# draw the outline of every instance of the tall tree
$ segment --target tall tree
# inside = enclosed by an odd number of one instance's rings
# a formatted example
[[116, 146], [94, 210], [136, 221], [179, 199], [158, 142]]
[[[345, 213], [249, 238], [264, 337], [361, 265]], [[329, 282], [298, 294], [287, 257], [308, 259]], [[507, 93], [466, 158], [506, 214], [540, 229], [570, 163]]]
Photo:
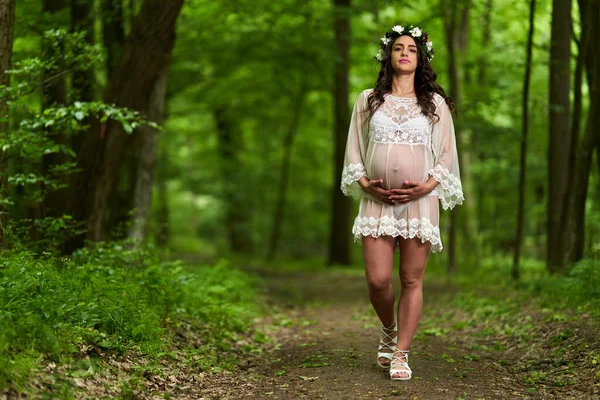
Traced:
[[[88, 44], [94, 44], [94, 15], [93, 17], [94, 4], [94, 0], [71, 0], [71, 30], [77, 32], [85, 32], [85, 39]], [[74, 71], [72, 78], [72, 100], [84, 101], [88, 102], [94, 100], [94, 90], [95, 78], [93, 69], [82, 71]], [[76, 153], [79, 152], [85, 138], [83, 134], [71, 136], [71, 146]], [[86, 119], [83, 123], [90, 123]]]
[[[449, 93], [456, 105], [460, 107], [462, 103], [462, 58], [467, 46], [470, 0], [461, 0], [457, 5], [446, 0], [442, 0], [440, 4], [444, 14], [444, 28], [446, 44], [448, 51], [447, 65], [450, 84]], [[457, 238], [458, 208], [454, 208], [450, 213], [450, 219], [448, 247], [448, 265], [447, 270], [451, 274], [456, 272], [456, 248]], [[457, 146], [459, 153], [462, 179], [465, 183], [465, 191], [468, 191], [468, 166], [464, 161], [469, 159], [462, 134], [462, 118], [460, 112], [454, 121], [455, 125]], [[475, 229], [471, 223], [467, 223], [467, 227], [470, 232], [465, 236], [475, 238]], [[476, 213], [469, 211], [467, 218], [472, 218]]]
[[[12, 59], [14, 36], [15, 0], [0, 0], [0, 86], [10, 86], [10, 75], [5, 72], [11, 69], [12, 65]], [[0, 200], [6, 199], [8, 192], [8, 183], [6, 173], [8, 162], [4, 152], [0, 150]], [[9, 215], [5, 206], [0, 203], [0, 249], [5, 248], [7, 244], [5, 238], [5, 229], [9, 219]], [[5, 136], [8, 130], [8, 121], [4, 120], [8, 115], [8, 105], [5, 99], [0, 97], [0, 135]]]
[[169, 214], [169, 210], [167, 196], [167, 190], [166, 183], [167, 179], [168, 157], [166, 153], [166, 149], [162, 148], [159, 152], [157, 164], [156, 179], [158, 195], [157, 202], [157, 211], [156, 222], [155, 239], [158, 246], [165, 247], [168, 242], [170, 237]]
[[[578, 128], [572, 130], [572, 135], [577, 135], [571, 141], [571, 146], [577, 146], [571, 152], [568, 184], [563, 209], [560, 242], [560, 263], [561, 271], [566, 271], [574, 262], [583, 258], [585, 239], [585, 205], [594, 146], [600, 131], [600, 100], [600, 88], [598, 76], [600, 72], [600, 58], [595, 50], [593, 39], [600, 33], [600, 3], [596, 0], [580, 0], [581, 26], [580, 52], [576, 66], [580, 67], [585, 63], [587, 68], [590, 99], [590, 104], [587, 117], [586, 128], [583, 136], [579, 138]], [[581, 85], [581, 79], [577, 79], [575, 84]], [[579, 112], [574, 115], [574, 119], [580, 117]], [[576, 77], [582, 71], [577, 71]], [[580, 107], [576, 101], [575, 106]]]
[[345, 143], [347, 136], [350, 111], [348, 100], [349, 96], [350, 34], [350, 0], [334, 0], [334, 24], [336, 51], [336, 56], [334, 66], [334, 84], [333, 88], [334, 108], [334, 144], [335, 148], [334, 155], [334, 179], [332, 211], [328, 264], [338, 264], [347, 265], [351, 264], [350, 249], [349, 222], [351, 204], [350, 200], [340, 190], [345, 148]]
[[519, 198], [517, 224], [516, 241], [514, 251], [512, 274], [513, 279], [518, 279], [520, 275], [519, 263], [521, 250], [521, 245], [523, 238], [523, 231], [525, 205], [526, 177], [527, 141], [529, 121], [529, 93], [532, 58], [532, 54], [536, 0], [530, 0], [529, 30], [526, 53], [526, 61], [523, 91], [522, 98], [522, 131], [520, 157], [519, 186]]
[[118, 65], [124, 41], [125, 41], [123, 6], [123, 0], [102, 0], [102, 12], [103, 42], [107, 53], [106, 64], [107, 76], [110, 76]]
[[293, 142], [300, 125], [300, 121], [307, 92], [307, 87], [306, 78], [302, 76], [302, 80], [298, 88], [292, 104], [291, 116], [284, 140], [283, 147], [284, 154], [282, 158], [281, 170], [278, 188], [277, 202], [272, 225], [267, 256], [268, 259], [273, 259], [276, 251], [279, 239], [285, 213], [286, 195], [291, 164], [291, 158]]
[[571, 0], [553, 0], [553, 4], [551, 28], [549, 97], [549, 136], [548, 159], [548, 196], [547, 221], [548, 225], [547, 256], [547, 267], [550, 273], [563, 272], [560, 241], [561, 220], [569, 175], [566, 166], [569, 160], [570, 132], [570, 92], [571, 32], [572, 28], [571, 13]]
[[[85, 38], [87, 43], [94, 44], [94, 0], [71, 0], [71, 22], [73, 31], [85, 32]], [[75, 98], [82, 101], [92, 101], [94, 98], [94, 71], [90, 69], [88, 70], [78, 70], [74, 72], [72, 86], [75, 93]]]
[[225, 206], [225, 215], [230, 247], [233, 252], [251, 253], [253, 249], [251, 232], [248, 228], [249, 222], [249, 216], [243, 205], [245, 194], [239, 190], [240, 174], [242, 167], [240, 156], [242, 147], [240, 143], [241, 134], [240, 128], [232, 114], [232, 108], [222, 105], [212, 108], [218, 137], [218, 147], [220, 155], [222, 175], [223, 195]]
[[[47, 71], [44, 75], [44, 81], [48, 83], [42, 87], [42, 99], [41, 104], [44, 109], [52, 105], [66, 105], [68, 101], [67, 96], [67, 88], [65, 76], [60, 74], [61, 71]], [[67, 188], [56, 191], [49, 192], [45, 197], [43, 207], [45, 216], [61, 217], [66, 211], [66, 206], [65, 197], [69, 195]], [[57, 165], [65, 163], [69, 160], [63, 152], [45, 154], [42, 158], [42, 175], [47, 176], [53, 165]], [[42, 10], [44, 14], [51, 18], [55, 14], [60, 12], [66, 10], [69, 5], [68, 0], [43, 0], [42, 5]], [[69, 136], [62, 134], [53, 135], [53, 139], [57, 144], [69, 146]], [[53, 44], [42, 39], [42, 53], [51, 56], [50, 52], [53, 51]], [[38, 218], [42, 217], [40, 208], [35, 205], [32, 211], [32, 217]], [[67, 177], [61, 177], [60, 179], [65, 181], [60, 183], [66, 183]]]
[[[159, 133], [155, 128], [148, 126], [144, 126], [137, 129], [134, 133], [134, 147], [138, 156], [136, 158], [137, 162], [135, 166], [137, 170], [133, 196], [133, 216], [128, 235], [135, 243], [140, 244], [147, 237], [147, 227], [151, 209], [152, 197], [152, 191], [158, 146]], [[164, 120], [165, 104], [167, 84], [168, 68], [169, 62], [167, 62], [160, 73], [152, 91], [150, 95], [150, 102], [148, 110], [148, 118], [158, 124], [162, 124]]]
[[[160, 0], [145, 0], [139, 13], [136, 17], [132, 31], [125, 44], [120, 64], [113, 74], [104, 98], [105, 102], [114, 104], [147, 113], [150, 105], [150, 97], [161, 74], [169, 60], [175, 39], [175, 25], [183, 4], [184, 0], [174, 0], [167, 2]], [[78, 155], [78, 163], [82, 169], [73, 188], [76, 194], [72, 196], [71, 212], [77, 219], [87, 221], [88, 238], [92, 240], [101, 240], [105, 235], [105, 218], [111, 193], [118, 180], [126, 147], [128, 136], [120, 123], [110, 120], [104, 124], [94, 122]], [[74, 242], [75, 246], [82, 244]]]

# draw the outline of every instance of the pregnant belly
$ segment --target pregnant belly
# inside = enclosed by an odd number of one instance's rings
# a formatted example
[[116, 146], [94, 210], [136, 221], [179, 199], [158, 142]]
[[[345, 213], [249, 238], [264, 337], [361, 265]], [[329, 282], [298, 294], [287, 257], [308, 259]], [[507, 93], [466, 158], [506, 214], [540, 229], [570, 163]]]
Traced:
[[427, 174], [426, 167], [425, 153], [426, 147], [422, 146], [412, 146], [404, 145], [391, 144], [376, 146], [371, 155], [370, 162], [367, 163], [367, 173], [370, 179], [383, 179], [384, 187], [388, 189], [402, 188], [405, 180], [419, 180], [424, 181]]

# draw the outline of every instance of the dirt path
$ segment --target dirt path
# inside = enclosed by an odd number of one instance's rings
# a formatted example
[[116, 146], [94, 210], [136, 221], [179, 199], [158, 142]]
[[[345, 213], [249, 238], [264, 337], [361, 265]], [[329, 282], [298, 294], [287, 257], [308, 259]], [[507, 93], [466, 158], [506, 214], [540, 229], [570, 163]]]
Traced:
[[[285, 273], [263, 276], [267, 281], [273, 309], [278, 311], [269, 323], [275, 322], [281, 327], [271, 333], [280, 345], [257, 359], [247, 361], [236, 374], [221, 376], [214, 380], [205, 376], [203, 395], [207, 398], [242, 398], [251, 396], [262, 399], [379, 399], [383, 398], [430, 399], [579, 399], [600, 398], [599, 386], [594, 383], [594, 364], [588, 364], [590, 354], [595, 357], [599, 329], [588, 326], [581, 330], [560, 318], [555, 322], [543, 322], [549, 318], [524, 309], [516, 320], [542, 327], [531, 332], [533, 342], [523, 341], [522, 331], [512, 332], [507, 325], [502, 336], [471, 320], [470, 316], [457, 310], [450, 304], [458, 289], [444, 284], [426, 284], [424, 290], [424, 314], [411, 349], [410, 363], [414, 377], [409, 381], [391, 381], [387, 372], [378, 367], [375, 362], [378, 337], [377, 320], [367, 299], [364, 278], [361, 273], [325, 272], [315, 273]], [[549, 344], [555, 342], [553, 331], [562, 332], [566, 329], [575, 332], [557, 344], [567, 349], [558, 357]]]

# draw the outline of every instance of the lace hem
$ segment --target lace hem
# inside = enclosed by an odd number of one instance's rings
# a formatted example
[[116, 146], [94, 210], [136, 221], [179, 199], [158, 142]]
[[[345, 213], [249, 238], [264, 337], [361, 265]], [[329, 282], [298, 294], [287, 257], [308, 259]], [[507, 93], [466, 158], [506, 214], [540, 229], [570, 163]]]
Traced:
[[398, 219], [386, 216], [376, 219], [372, 217], [363, 217], [357, 216], [352, 230], [355, 242], [361, 242], [361, 236], [371, 236], [376, 238], [383, 235], [395, 237], [401, 236], [405, 239], [417, 237], [421, 239], [422, 243], [429, 241], [432, 245], [431, 252], [441, 252], [443, 248], [441, 240], [439, 227], [432, 224], [429, 219], [424, 217], [420, 219], [414, 218], [407, 221], [405, 218]]
[[350, 186], [357, 181], [363, 176], [367, 175], [363, 164], [348, 164], [343, 170], [341, 180], [341, 189], [344, 195], [348, 196], [359, 197], [360, 192], [352, 191]]
[[459, 178], [450, 173], [449, 171], [438, 164], [434, 168], [430, 169], [429, 174], [440, 183], [442, 190], [438, 190], [438, 196], [442, 204], [443, 210], [452, 209], [458, 204], [459, 205], [463, 203], [464, 199], [461, 182]]

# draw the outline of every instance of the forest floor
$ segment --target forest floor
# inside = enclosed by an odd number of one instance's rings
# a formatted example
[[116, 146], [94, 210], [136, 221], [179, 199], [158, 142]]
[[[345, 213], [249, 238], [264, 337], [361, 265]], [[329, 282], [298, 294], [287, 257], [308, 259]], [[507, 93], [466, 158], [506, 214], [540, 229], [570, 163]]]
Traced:
[[[379, 328], [376, 317], [368, 301], [364, 274], [359, 271], [321, 271], [311, 272], [259, 272], [267, 282], [275, 324], [272, 318], [263, 322], [271, 326], [271, 335], [277, 345], [257, 358], [246, 360], [237, 372], [205, 375], [201, 385], [194, 390], [200, 398], [212, 399], [253, 397], [263, 399], [380, 399], [387, 398], [428, 399], [600, 399], [600, 325], [586, 314], [567, 313], [538, 307], [535, 301], [520, 298], [515, 293], [493, 293], [488, 290], [461, 297], [458, 288], [443, 282], [431, 283], [426, 281], [424, 288], [424, 313], [411, 348], [410, 361], [414, 376], [408, 381], [390, 381], [388, 371], [376, 366], [376, 351]], [[282, 323], [280, 311], [288, 317]]]
[[[36, 378], [34, 385], [40, 395], [33, 398], [97, 399], [102, 398], [135, 399], [295, 399], [375, 399], [398, 398], [415, 400], [462, 399], [600, 399], [600, 323], [585, 313], [544, 307], [539, 300], [523, 291], [483, 285], [476, 290], [462, 289], [426, 272], [423, 316], [411, 348], [409, 363], [413, 371], [412, 381], [390, 381], [388, 372], [376, 366], [376, 351], [379, 338], [378, 321], [368, 301], [364, 272], [354, 269], [328, 269], [301, 271], [246, 268], [247, 272], [260, 276], [265, 283], [265, 315], [255, 320], [256, 331], [234, 344], [231, 351], [240, 353], [238, 367], [231, 371], [218, 368], [196, 368], [204, 356], [192, 353], [204, 340], [192, 326], [181, 325], [176, 328], [171, 350], [157, 363], [148, 363], [142, 354], [114, 354], [87, 347], [80, 349], [79, 367], [48, 363]], [[31, 398], [8, 392], [0, 393], [0, 399]]]

